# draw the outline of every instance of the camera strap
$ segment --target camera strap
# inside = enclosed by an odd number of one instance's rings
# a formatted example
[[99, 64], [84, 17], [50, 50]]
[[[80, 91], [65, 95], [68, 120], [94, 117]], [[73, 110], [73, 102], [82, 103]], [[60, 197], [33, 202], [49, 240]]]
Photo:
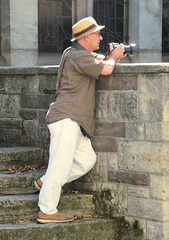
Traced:
[[78, 49], [74, 50], [76, 49], [74, 49], [70, 50], [70, 51], [66, 53], [64, 57], [65, 57], [64, 61], [63, 61], [60, 73], [58, 85], [58, 90], [60, 88], [61, 84], [62, 77], [63, 69], [65, 65], [65, 63], [70, 54], [75, 51], [78, 51]]

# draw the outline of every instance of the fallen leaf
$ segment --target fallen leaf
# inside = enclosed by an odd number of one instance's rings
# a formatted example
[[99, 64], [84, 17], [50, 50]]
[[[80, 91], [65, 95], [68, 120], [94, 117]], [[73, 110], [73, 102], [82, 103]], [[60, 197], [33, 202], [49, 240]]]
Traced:
[[41, 166], [40, 169], [46, 169], [48, 167], [46, 166]]
[[89, 217], [94, 218], [99, 218], [103, 217], [95, 213], [93, 213], [91, 214], [77, 215], [76, 213], [74, 216], [75, 221], [76, 220], [84, 218], [91, 218]]
[[20, 166], [17, 170], [14, 165], [11, 170], [11, 168], [8, 169], [9, 172], [13, 173], [22, 172], [26, 172], [30, 170], [32, 170], [36, 172], [38, 171], [36, 169], [29, 166]]
[[24, 220], [19, 220], [15, 223], [17, 224], [30, 221], [30, 222], [34, 221], [32, 219], [27, 217], [26, 215]]

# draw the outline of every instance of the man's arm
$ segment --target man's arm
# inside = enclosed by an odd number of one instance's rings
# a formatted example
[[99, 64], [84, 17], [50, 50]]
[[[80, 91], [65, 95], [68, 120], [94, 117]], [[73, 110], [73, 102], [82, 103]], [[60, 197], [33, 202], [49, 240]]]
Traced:
[[102, 71], [101, 74], [102, 75], [110, 75], [113, 71], [117, 62], [119, 62], [120, 59], [126, 56], [125, 54], [124, 56], [124, 48], [123, 44], [120, 44], [118, 47], [113, 50], [109, 56], [108, 60], [104, 60], [105, 56], [100, 54], [97, 55], [96, 59], [102, 61], [104, 66]]

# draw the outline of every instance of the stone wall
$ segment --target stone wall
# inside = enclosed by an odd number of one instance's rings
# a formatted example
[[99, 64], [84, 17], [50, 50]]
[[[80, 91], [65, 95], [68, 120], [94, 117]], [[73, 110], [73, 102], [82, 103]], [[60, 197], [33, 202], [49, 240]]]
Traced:
[[47, 129], [45, 123], [45, 116], [49, 106], [51, 102], [55, 100], [57, 73], [58, 68], [56, 67], [34, 67], [18, 68], [6, 67], [0, 69], [0, 136], [0, 140], [1, 144], [29, 145], [39, 146], [46, 147]]
[[[118, 219], [121, 227], [127, 231], [132, 227], [140, 232], [141, 239], [164, 240], [169, 239], [169, 190], [168, 186], [169, 176], [169, 85], [169, 64], [157, 64], [118, 64], [113, 74], [107, 77], [101, 77], [97, 83], [96, 90], [96, 125], [95, 134], [92, 139], [93, 145], [97, 153], [97, 163], [90, 173], [73, 183], [73, 187], [83, 191], [95, 191], [95, 197], [96, 211], [101, 214]], [[47, 149], [46, 139], [48, 134], [44, 121], [45, 115], [50, 103], [55, 99], [55, 95], [57, 71], [57, 67], [10, 68], [0, 68], [0, 139], [1, 145], [7, 144], [26, 145], [36, 145]]]

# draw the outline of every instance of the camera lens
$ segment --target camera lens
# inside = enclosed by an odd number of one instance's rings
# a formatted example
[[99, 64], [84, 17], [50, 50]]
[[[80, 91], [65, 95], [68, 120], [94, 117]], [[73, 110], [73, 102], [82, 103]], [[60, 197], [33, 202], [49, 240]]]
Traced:
[[133, 54], [133, 52], [135, 48], [136, 44], [133, 43], [129, 45], [124, 45], [124, 54]]

